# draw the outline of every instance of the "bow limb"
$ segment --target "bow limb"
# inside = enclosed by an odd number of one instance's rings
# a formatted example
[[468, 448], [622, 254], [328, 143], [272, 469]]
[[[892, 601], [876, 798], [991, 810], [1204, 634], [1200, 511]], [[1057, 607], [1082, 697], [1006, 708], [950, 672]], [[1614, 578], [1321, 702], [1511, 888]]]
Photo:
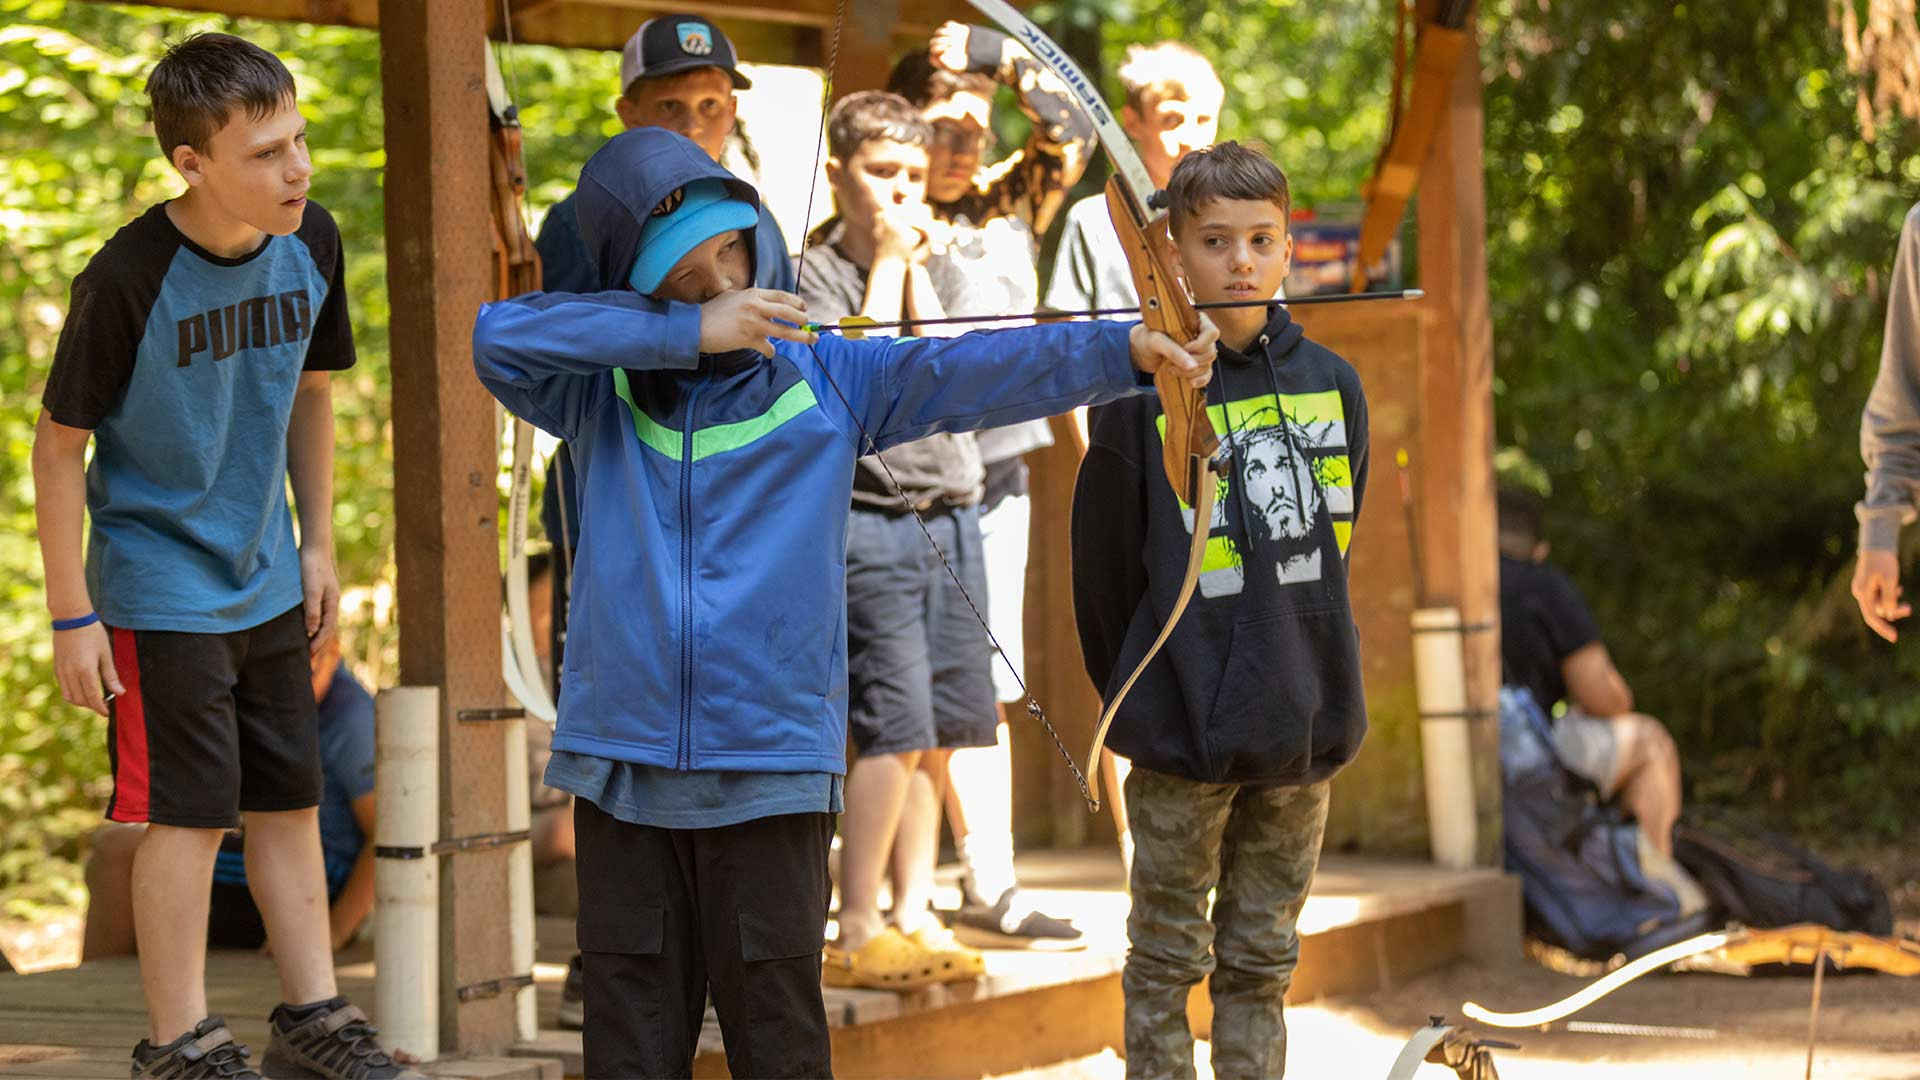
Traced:
[[[1165, 215], [1149, 209], [1162, 201], [1143, 163], [1092, 82], [1046, 34], [1004, 0], [968, 0], [976, 8], [1022, 44], [1061, 79], [1092, 122], [1097, 137], [1116, 169], [1106, 188], [1109, 210], [1140, 299], [1143, 324], [1185, 345], [1200, 335], [1200, 318], [1182, 284], [1166, 265], [1164, 254], [1168, 242]], [[1195, 509], [1186, 573], [1160, 634], [1103, 711], [1084, 768], [1090, 810], [1099, 810], [1099, 756], [1112, 720], [1130, 690], [1167, 641], [1192, 596], [1204, 561], [1216, 492], [1214, 473], [1219, 441], [1206, 408], [1205, 394], [1164, 368], [1154, 377], [1165, 421], [1161, 462], [1168, 482], [1184, 504]]]
[[1812, 923], [1774, 929], [1735, 928], [1701, 935], [1650, 953], [1612, 972], [1558, 1002], [1526, 1012], [1498, 1013], [1471, 1001], [1462, 1005], [1463, 1015], [1491, 1026], [1512, 1028], [1543, 1025], [1569, 1016], [1645, 975], [1679, 961], [1709, 955], [1726, 967], [1746, 969], [1765, 964], [1813, 964], [1825, 961], [1839, 968], [1867, 968], [1899, 976], [1920, 976], [1920, 944], [1862, 934], [1836, 931]]
[[1155, 641], [1105, 708], [1097, 724], [1084, 771], [1088, 785], [1088, 800], [1092, 811], [1098, 811], [1100, 804], [1100, 754], [1112, 722], [1120, 706], [1149, 663], [1167, 641], [1192, 597], [1203, 563], [1209, 534], [1208, 527], [1216, 502], [1216, 487], [1209, 472], [1203, 469], [1196, 488], [1197, 498], [1193, 505], [1192, 539], [1182, 585]]

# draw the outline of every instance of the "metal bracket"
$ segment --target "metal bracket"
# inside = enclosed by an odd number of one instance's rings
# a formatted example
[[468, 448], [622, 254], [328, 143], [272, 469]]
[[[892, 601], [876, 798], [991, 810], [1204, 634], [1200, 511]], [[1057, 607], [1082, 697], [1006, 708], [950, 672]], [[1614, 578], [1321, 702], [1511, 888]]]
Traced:
[[1466, 635], [1491, 632], [1499, 626], [1497, 620], [1484, 620], [1478, 622], [1453, 626], [1414, 627], [1411, 632], [1416, 635], [1445, 633]]
[[436, 856], [489, 850], [524, 842], [530, 842], [531, 830], [521, 830], [514, 832], [487, 834], [441, 840], [428, 847], [414, 846], [375, 846], [375, 857], [408, 860], [423, 858], [430, 854]]
[[1422, 711], [1418, 713], [1418, 720], [1457, 720], [1474, 721], [1497, 717], [1499, 710], [1486, 708], [1468, 708], [1463, 710], [1446, 710]]
[[534, 976], [531, 973], [482, 981], [459, 987], [456, 992], [457, 998], [462, 1003], [492, 998], [534, 985]]
[[516, 707], [464, 709], [456, 711], [456, 719], [461, 722], [494, 722], [526, 719], [526, 712], [524, 708]]

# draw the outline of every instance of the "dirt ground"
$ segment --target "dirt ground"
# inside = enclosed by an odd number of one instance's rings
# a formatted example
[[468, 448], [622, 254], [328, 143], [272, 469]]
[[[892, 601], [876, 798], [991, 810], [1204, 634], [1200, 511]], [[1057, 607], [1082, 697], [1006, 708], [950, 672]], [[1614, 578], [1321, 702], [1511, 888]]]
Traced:
[[[1810, 978], [1737, 978], [1708, 975], [1656, 975], [1629, 985], [1573, 1018], [1580, 1021], [1696, 1031], [1658, 1035], [1610, 1035], [1567, 1031], [1563, 1022], [1546, 1031], [1474, 1029], [1486, 1036], [1521, 1044], [1521, 1049], [1495, 1053], [1503, 1080], [1730, 1080], [1751, 1077], [1799, 1079], [1806, 1072]], [[1385, 1077], [1405, 1041], [1435, 1012], [1459, 1018], [1460, 1003], [1472, 999], [1494, 1009], [1527, 1009], [1557, 1000], [1585, 983], [1527, 963], [1496, 969], [1466, 964], [1422, 978], [1392, 991], [1289, 1008], [1289, 1075], [1309, 1079], [1368, 1080]], [[1813, 1076], [1821, 1080], [1920, 1080], [1920, 980], [1852, 974], [1825, 980]], [[1054, 1067], [1017, 1074], [1019, 1080], [1122, 1080], [1125, 1063], [1109, 1052]], [[1428, 1064], [1416, 1074], [1418, 1080], [1452, 1080], [1452, 1071]], [[1197, 1055], [1201, 1080], [1211, 1077], [1203, 1042]]]
[[[1740, 978], [1700, 974], [1661, 974], [1631, 984], [1572, 1018], [1574, 1022], [1672, 1030], [1666, 1034], [1602, 1034], [1568, 1030], [1564, 1021], [1545, 1031], [1474, 1028], [1484, 1036], [1521, 1044], [1519, 1049], [1495, 1053], [1504, 1080], [1627, 1080], [1728, 1080], [1757, 1077], [1798, 1080], [1806, 1075], [1812, 981], [1810, 977]], [[1460, 1005], [1470, 999], [1495, 1010], [1522, 1010], [1557, 1001], [1589, 981], [1553, 972], [1529, 961], [1503, 968], [1462, 965], [1418, 979], [1395, 990], [1289, 1008], [1289, 1075], [1311, 1079], [1368, 1080], [1385, 1077], [1405, 1041], [1435, 1013], [1461, 1022]], [[1813, 1074], [1819, 1080], [1920, 1080], [1920, 979], [1852, 973], [1824, 980]], [[1869, 871], [1888, 891], [1899, 934], [1920, 939], [1920, 832], [1896, 839], [1809, 840], [1806, 846], [1837, 866]], [[1109, 1052], [1055, 1067], [1018, 1074], [1018, 1080], [1122, 1080], [1125, 1062]], [[1428, 1064], [1417, 1073], [1418, 1080], [1452, 1080], [1451, 1070]], [[1211, 1078], [1205, 1042], [1196, 1053], [1200, 1080]]]

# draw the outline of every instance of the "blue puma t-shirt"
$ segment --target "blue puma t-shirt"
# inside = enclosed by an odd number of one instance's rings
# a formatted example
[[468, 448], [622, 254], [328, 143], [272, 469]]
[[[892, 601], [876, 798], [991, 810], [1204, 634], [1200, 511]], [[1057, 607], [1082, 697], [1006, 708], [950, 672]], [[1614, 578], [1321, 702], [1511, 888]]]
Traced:
[[45, 410], [58, 424], [93, 430], [95, 449], [87, 474], [87, 502], [92, 525], [87, 554], [87, 584], [103, 622], [128, 629], [223, 633], [257, 626], [302, 603], [301, 578], [287, 497], [287, 432], [297, 384], [303, 372], [346, 369], [355, 358], [346, 305], [340, 239], [332, 218], [318, 203], [308, 202], [300, 229], [288, 236], [269, 236], [255, 251], [237, 258], [217, 257], [185, 238], [159, 204], [115, 234], [77, 277], [44, 397]]

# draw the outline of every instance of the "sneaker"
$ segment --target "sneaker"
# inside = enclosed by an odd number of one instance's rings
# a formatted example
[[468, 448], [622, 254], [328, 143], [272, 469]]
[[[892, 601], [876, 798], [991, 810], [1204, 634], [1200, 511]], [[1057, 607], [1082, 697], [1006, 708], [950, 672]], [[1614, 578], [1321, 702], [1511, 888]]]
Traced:
[[247, 1064], [248, 1049], [235, 1041], [224, 1020], [218, 1017], [210, 1017], [200, 1022], [194, 1029], [164, 1046], [156, 1047], [144, 1039], [134, 1048], [131, 1072], [132, 1080], [261, 1080], [261, 1074]]
[[584, 1025], [584, 1000], [583, 987], [584, 979], [581, 954], [575, 954], [570, 960], [556, 1016], [556, 1024], [561, 1028], [569, 1030], [582, 1030]]
[[396, 1062], [380, 1045], [376, 1031], [362, 1011], [348, 1003], [344, 997], [336, 997], [303, 1019], [293, 1019], [286, 1005], [277, 1006], [269, 1018], [270, 1040], [262, 1071], [275, 1080], [305, 1080], [316, 1077], [325, 1080], [425, 1080], [424, 1074]]
[[953, 915], [954, 935], [964, 943], [982, 948], [1014, 948], [1044, 951], [1074, 951], [1085, 947], [1084, 934], [1068, 921], [1053, 917], [1033, 908], [1018, 888], [1010, 888], [990, 907], [979, 905], [964, 906]]

